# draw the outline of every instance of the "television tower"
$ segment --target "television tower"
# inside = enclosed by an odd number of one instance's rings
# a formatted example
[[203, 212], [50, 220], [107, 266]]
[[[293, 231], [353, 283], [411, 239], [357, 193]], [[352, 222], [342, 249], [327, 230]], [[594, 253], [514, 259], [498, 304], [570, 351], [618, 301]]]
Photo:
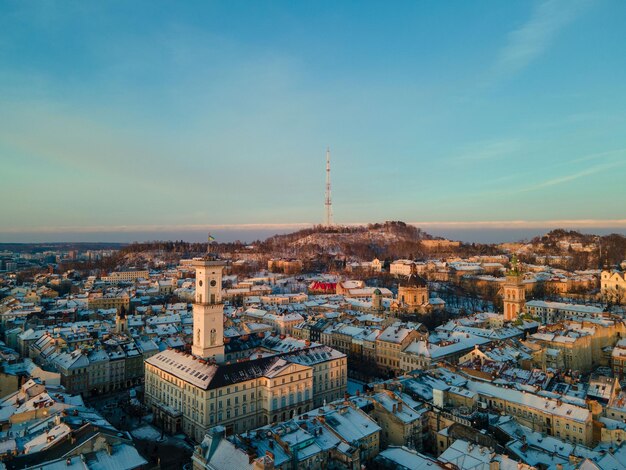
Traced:
[[325, 204], [326, 215], [325, 224], [328, 228], [333, 225], [332, 205], [331, 194], [331, 188], [330, 165], [330, 150], [327, 146], [326, 159], [326, 181]]

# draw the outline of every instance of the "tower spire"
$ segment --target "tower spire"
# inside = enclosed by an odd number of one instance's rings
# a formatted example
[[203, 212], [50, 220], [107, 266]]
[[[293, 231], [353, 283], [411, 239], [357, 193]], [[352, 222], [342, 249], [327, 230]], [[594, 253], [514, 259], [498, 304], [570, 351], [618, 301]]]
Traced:
[[325, 226], [329, 227], [333, 225], [332, 203], [331, 196], [331, 188], [330, 165], [330, 150], [327, 146], [326, 157], [326, 181], [325, 204], [326, 215], [325, 222]]

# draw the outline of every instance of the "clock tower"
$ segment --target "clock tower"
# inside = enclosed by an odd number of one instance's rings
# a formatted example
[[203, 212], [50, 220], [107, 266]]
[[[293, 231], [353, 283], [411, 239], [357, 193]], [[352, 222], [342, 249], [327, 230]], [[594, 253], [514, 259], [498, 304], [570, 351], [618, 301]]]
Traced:
[[224, 361], [224, 339], [223, 334], [224, 324], [222, 296], [222, 271], [226, 263], [213, 255], [208, 255], [203, 258], [195, 258], [192, 264], [196, 271], [195, 298], [193, 305], [193, 337], [192, 354], [202, 359], [213, 359], [218, 363]]
[[511, 268], [506, 274], [506, 280], [503, 287], [503, 291], [504, 321], [515, 321], [518, 317], [520, 315], [524, 313], [525, 303], [525, 287], [523, 284], [523, 273], [522, 273], [516, 256], [514, 255], [511, 262]]

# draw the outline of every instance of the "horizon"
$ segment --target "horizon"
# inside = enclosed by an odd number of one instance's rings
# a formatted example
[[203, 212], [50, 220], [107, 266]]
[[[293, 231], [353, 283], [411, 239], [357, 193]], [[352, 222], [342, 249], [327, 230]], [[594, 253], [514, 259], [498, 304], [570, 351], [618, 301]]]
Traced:
[[[178, 229], [174, 227], [159, 227], [159, 230], [144, 230], [131, 227], [126, 231], [105, 230], [101, 227], [91, 231], [43, 231], [15, 234], [0, 232], [0, 243], [8, 244], [83, 243], [126, 243], [174, 240], [182, 240], [186, 242], [205, 242], [209, 233], [216, 238], [216, 242], [230, 242], [239, 241], [246, 243], [263, 240], [274, 235], [291, 233], [320, 224], [275, 224], [271, 226], [259, 224], [220, 226], [185, 227]], [[477, 243], [492, 244], [518, 242], [531, 239], [557, 229], [572, 230], [591, 235], [607, 235], [615, 233], [626, 236], [626, 220], [615, 220], [613, 226], [602, 220], [600, 225], [597, 221], [522, 221], [462, 222], [435, 223], [431, 222], [404, 222], [422, 230], [430, 235], [467, 243]], [[369, 223], [353, 223], [351, 224], [334, 224], [338, 226], [363, 226]], [[9, 235], [17, 237], [11, 239]]]

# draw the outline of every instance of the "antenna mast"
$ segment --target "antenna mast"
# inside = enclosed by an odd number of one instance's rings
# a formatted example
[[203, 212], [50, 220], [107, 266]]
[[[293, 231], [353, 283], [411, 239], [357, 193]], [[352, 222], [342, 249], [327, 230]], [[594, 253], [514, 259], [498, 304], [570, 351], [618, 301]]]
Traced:
[[333, 225], [332, 205], [331, 196], [331, 189], [330, 166], [330, 150], [331, 149], [327, 148], [326, 157], [326, 183], [325, 204], [326, 216], [325, 224], [328, 228]]

